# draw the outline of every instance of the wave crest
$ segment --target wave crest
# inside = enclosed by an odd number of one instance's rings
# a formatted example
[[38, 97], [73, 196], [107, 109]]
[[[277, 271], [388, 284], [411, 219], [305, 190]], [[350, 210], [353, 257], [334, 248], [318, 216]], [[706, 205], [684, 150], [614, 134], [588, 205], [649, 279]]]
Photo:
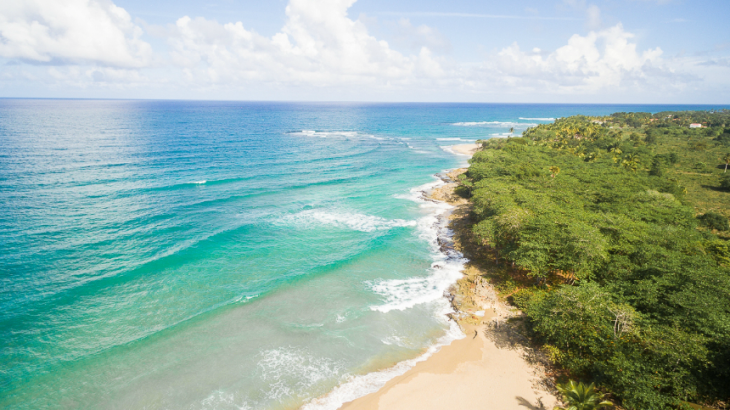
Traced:
[[387, 230], [398, 227], [412, 227], [417, 225], [417, 221], [411, 221], [400, 219], [389, 219], [360, 213], [336, 211], [317, 209], [303, 211], [283, 218], [282, 222], [306, 228], [313, 228], [322, 225], [349, 229], [362, 232], [372, 232], [382, 230]]
[[482, 121], [478, 122], [461, 122], [453, 123], [450, 125], [459, 126], [470, 126], [493, 127], [530, 127], [537, 126], [537, 123], [506, 122], [500, 121]]

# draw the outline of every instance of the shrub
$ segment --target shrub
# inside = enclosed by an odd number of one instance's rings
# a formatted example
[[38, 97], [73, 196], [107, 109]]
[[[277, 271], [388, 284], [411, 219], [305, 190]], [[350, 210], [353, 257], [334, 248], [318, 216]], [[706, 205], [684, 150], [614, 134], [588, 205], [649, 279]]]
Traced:
[[698, 217], [698, 218], [703, 226], [720, 231], [725, 231], [730, 230], [730, 226], [727, 218], [717, 213], [713, 212], [708, 212]]

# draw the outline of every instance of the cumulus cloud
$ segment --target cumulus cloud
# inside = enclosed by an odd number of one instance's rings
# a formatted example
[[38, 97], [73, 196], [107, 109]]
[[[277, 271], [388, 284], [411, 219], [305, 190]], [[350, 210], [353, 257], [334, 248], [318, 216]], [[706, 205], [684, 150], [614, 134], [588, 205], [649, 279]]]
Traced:
[[0, 88], [22, 88], [21, 84], [61, 85], [75, 89], [145, 89], [147, 97], [180, 96], [184, 98], [223, 98], [388, 99], [452, 99], [532, 99], [553, 100], [556, 95], [604, 96], [610, 93], [620, 96], [666, 95], [665, 91], [690, 90], [700, 96], [703, 89], [728, 89], [728, 62], [722, 55], [715, 58], [664, 57], [660, 48], [639, 49], [634, 36], [620, 24], [603, 30], [599, 9], [583, 0], [565, 0], [565, 4], [586, 12], [587, 26], [595, 28], [586, 35], [575, 34], [556, 50], [527, 47], [523, 50], [518, 43], [482, 56], [480, 61], [464, 62], [433, 54], [449, 50], [449, 41], [431, 26], [413, 24], [407, 18], [392, 23], [388, 43], [367, 30], [375, 24], [364, 16], [352, 20], [347, 13], [356, 0], [289, 0], [284, 26], [273, 36], [264, 36], [238, 22], [219, 22], [201, 17], [184, 16], [168, 26], [145, 26], [148, 33], [161, 39], [155, 54], [143, 38], [143, 32], [126, 11], [107, 0], [28, 0], [0, 2], [0, 57], [6, 57], [4, 70], [0, 71]]
[[260, 80], [284, 83], [302, 83], [325, 86], [344, 83], [353, 84], [384, 84], [394, 81], [410, 80], [415, 76], [437, 77], [443, 73], [439, 63], [433, 58], [430, 50], [423, 46], [416, 55], [406, 56], [392, 49], [388, 43], [371, 36], [363, 23], [347, 17], [347, 10], [356, 0], [291, 0], [286, 8], [287, 21], [281, 31], [269, 38], [245, 28], [241, 22], [222, 24], [202, 18], [182, 17], [176, 23], [174, 33], [170, 40], [173, 61], [186, 68], [189, 78], [198, 78], [214, 83], [233, 80]]
[[550, 87], [556, 91], [569, 92], [594, 92], [604, 89], [625, 86], [627, 82], [634, 82], [647, 78], [646, 70], [658, 68], [661, 62], [662, 49], [658, 48], [638, 52], [636, 44], [629, 41], [635, 36], [624, 30], [623, 25], [619, 24], [611, 28], [600, 31], [592, 31], [587, 36], [574, 35], [569, 39], [567, 45], [561, 47], [546, 56], [533, 52], [523, 52], [516, 43], [500, 51], [496, 56], [494, 68], [515, 83], [519, 82], [524, 86], [530, 84], [535, 87]]
[[142, 67], [148, 63], [152, 55], [152, 50], [149, 44], [141, 40], [142, 29], [132, 23], [130, 15], [122, 8], [118, 7], [108, 0], [24, 0], [0, 2], [0, 56], [38, 63], [90, 63], [120, 67]]

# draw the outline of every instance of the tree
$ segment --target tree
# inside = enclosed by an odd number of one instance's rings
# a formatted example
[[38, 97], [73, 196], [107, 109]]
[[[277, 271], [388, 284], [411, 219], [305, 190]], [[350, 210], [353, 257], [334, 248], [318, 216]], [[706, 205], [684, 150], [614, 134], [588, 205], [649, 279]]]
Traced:
[[656, 132], [652, 130], [647, 130], [645, 141], [648, 144], [654, 144], [658, 141], [657, 140]]
[[723, 175], [720, 180], [720, 186], [726, 190], [730, 190], [730, 175]]
[[730, 166], [730, 153], [727, 153], [722, 159], [725, 163], [725, 168], [724, 172], [726, 172], [728, 167], [729, 164]]
[[560, 168], [557, 166], [551, 166], [549, 169], [549, 170], [551, 173], [551, 177], [553, 178], [559, 174], [560, 172]]
[[730, 230], [730, 224], [728, 223], [728, 219], [724, 216], [714, 212], [709, 212], [697, 217], [703, 225], [715, 230], [722, 231], [726, 231]]
[[637, 155], [633, 154], [629, 154], [625, 156], [623, 162], [622, 160], [622, 165], [628, 170], [635, 172], [638, 170], [639, 164], [639, 158]]
[[618, 155], [620, 155], [622, 154], [622, 150], [616, 147], [615, 148], [611, 148], [610, 151], [613, 155], [613, 162], [616, 163], [618, 162]]
[[663, 164], [662, 160], [658, 157], [654, 157], [651, 168], [649, 174], [655, 176], [661, 177], [663, 174]]
[[562, 395], [568, 407], [557, 407], [554, 409], [565, 410], [596, 410], [614, 405], [611, 401], [602, 400], [605, 395], [597, 391], [593, 383], [586, 385], [581, 382], [577, 383], [572, 380], [564, 384], [560, 384], [556, 386]]

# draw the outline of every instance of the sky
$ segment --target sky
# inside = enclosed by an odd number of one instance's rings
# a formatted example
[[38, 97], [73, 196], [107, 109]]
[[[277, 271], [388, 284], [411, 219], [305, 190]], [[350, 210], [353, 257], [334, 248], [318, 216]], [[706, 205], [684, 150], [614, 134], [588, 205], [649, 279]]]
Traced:
[[523, 1], [409, 0], [154, 0], [4, 0], [0, 2], [0, 97], [335, 101], [436, 102], [631, 103], [730, 104], [730, 0], [527, 0]]

